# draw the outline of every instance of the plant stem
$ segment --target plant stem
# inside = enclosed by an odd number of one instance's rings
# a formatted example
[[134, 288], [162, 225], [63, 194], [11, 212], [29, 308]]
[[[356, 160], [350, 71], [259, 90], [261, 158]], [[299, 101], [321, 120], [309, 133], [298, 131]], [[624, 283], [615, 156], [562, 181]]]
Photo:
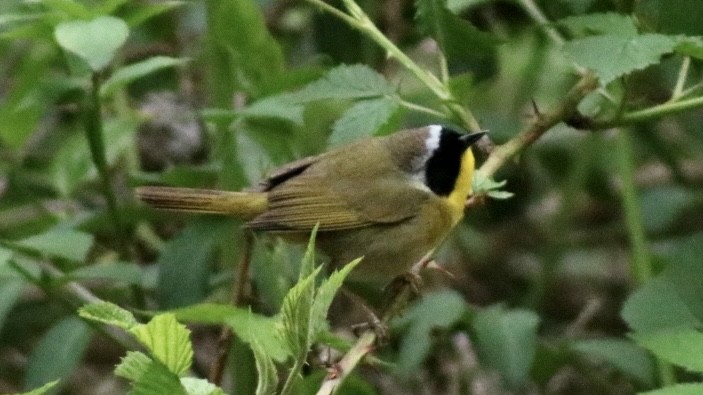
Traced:
[[[651, 256], [641, 215], [641, 209], [637, 195], [635, 176], [636, 165], [633, 150], [633, 141], [631, 137], [631, 131], [623, 128], [619, 130], [617, 142], [618, 147], [615, 151], [617, 156], [622, 185], [622, 202], [624, 210], [625, 221], [629, 236], [632, 253], [631, 265], [630, 270], [637, 285], [641, 285], [650, 280], [653, 275]], [[661, 386], [667, 386], [675, 384], [673, 367], [667, 362], [657, 358], [657, 364]]]
[[687, 55], [683, 59], [672, 95], [672, 96], [669, 102], [674, 102], [680, 98], [684, 89], [685, 84], [688, 74], [691, 59]]
[[445, 118], [448, 116], [443, 113], [427, 107], [410, 102], [404, 100], [398, 96], [394, 97], [394, 98], [401, 106], [411, 110], [431, 115], [440, 118]]
[[449, 111], [461, 121], [464, 127], [473, 132], [481, 131], [481, 127], [476, 119], [468, 109], [458, 103], [449, 90], [436, 76], [421, 67], [405, 54], [378, 29], [365, 12], [352, 0], [343, 0], [349, 14], [345, 13], [327, 4], [321, 0], [306, 0], [310, 3], [332, 14], [363, 33], [375, 42], [387, 52], [388, 56], [394, 58], [436, 95], [445, 105]]
[[303, 366], [305, 362], [306, 355], [305, 354], [300, 358], [296, 359], [293, 366], [290, 371], [282, 389], [280, 393], [282, 395], [288, 395], [292, 390], [295, 379], [299, 376]]
[[575, 113], [577, 106], [588, 93], [596, 89], [598, 81], [594, 74], [588, 72], [573, 86], [557, 107], [546, 113], [536, 115], [536, 120], [515, 137], [503, 144], [495, 148], [481, 167], [480, 170], [487, 178], [493, 176], [497, 170], [518, 153], [541, 137], [544, 133], [557, 124]]
[[660, 105], [655, 106], [642, 110], [626, 113], [617, 118], [606, 120], [595, 120], [589, 125], [589, 129], [594, 130], [600, 130], [640, 123], [660, 118], [666, 116], [696, 108], [703, 107], [703, 97], [696, 97], [690, 99], [664, 103]]
[[112, 184], [109, 170], [106, 158], [103, 134], [103, 126], [100, 95], [100, 77], [98, 73], [93, 73], [91, 80], [91, 88], [89, 100], [87, 107], [87, 113], [85, 121], [86, 136], [89, 144], [92, 160], [98, 171], [102, 183], [103, 191], [111, 218], [115, 228], [115, 232], [122, 257], [126, 257], [127, 253], [127, 246], [122, 223], [118, 208], [117, 199]]
[[532, 0], [519, 0], [519, 2], [531, 18], [541, 25], [544, 30], [549, 38], [558, 46], [562, 46], [564, 44], [564, 40], [555, 28], [551, 26], [549, 21], [540, 9], [538, 5]]

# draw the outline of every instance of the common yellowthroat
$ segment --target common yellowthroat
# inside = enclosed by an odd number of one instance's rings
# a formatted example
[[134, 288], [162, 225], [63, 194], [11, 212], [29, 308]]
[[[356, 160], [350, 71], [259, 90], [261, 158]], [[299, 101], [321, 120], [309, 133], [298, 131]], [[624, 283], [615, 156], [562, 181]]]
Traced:
[[327, 152], [295, 161], [276, 169], [254, 188], [240, 192], [148, 186], [136, 188], [140, 199], [157, 208], [182, 211], [231, 215], [247, 219], [247, 227], [255, 231], [264, 231], [280, 235], [292, 241], [305, 242], [314, 226], [319, 223], [317, 247], [330, 258], [333, 267], [345, 264], [361, 256], [363, 260], [351, 274], [351, 278], [375, 280], [387, 279], [403, 273], [426, 254], [436, 248], [463, 217], [465, 204], [471, 190], [475, 162], [470, 146], [486, 133], [462, 134], [437, 125], [405, 130], [387, 136], [367, 138]]

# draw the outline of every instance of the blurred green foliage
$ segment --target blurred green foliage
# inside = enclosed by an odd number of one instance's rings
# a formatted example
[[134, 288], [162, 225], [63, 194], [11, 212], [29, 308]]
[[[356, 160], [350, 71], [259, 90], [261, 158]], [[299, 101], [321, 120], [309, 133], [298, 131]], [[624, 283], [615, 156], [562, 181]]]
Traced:
[[[387, 134], [404, 127], [440, 123], [467, 129], [486, 128], [500, 151], [565, 103], [568, 91], [589, 69], [600, 85], [578, 102], [578, 113], [564, 113], [559, 123], [518, 155], [503, 158], [497, 174], [488, 174], [476, 184], [486, 203], [473, 207], [436, 257], [454, 276], [428, 273], [423, 296], [390, 326], [390, 341], [370, 360], [375, 370], [357, 369], [338, 393], [543, 393], [547, 394], [614, 393], [687, 394], [703, 392], [703, 215], [703, 144], [702, 3], [694, 0], [609, 1], [605, 0], [485, 0], [317, 1], [253, 0], [157, 1], [7, 0], [0, 3], [0, 392], [77, 393], [221, 393], [205, 379], [219, 347], [217, 324], [231, 328], [243, 343], [233, 343], [223, 387], [227, 393], [314, 393], [320, 387], [328, 354], [317, 343], [343, 354], [350, 348], [349, 326], [367, 318], [331, 301], [347, 272], [321, 277], [309, 251], [257, 235], [252, 258], [251, 278], [237, 279], [237, 266], [246, 244], [237, 220], [158, 213], [141, 206], [132, 195], [133, 186], [149, 184], [235, 189], [252, 185], [272, 167], [366, 136]], [[247, 308], [227, 305], [237, 281], [246, 281]], [[477, 152], [480, 165], [489, 153]]]

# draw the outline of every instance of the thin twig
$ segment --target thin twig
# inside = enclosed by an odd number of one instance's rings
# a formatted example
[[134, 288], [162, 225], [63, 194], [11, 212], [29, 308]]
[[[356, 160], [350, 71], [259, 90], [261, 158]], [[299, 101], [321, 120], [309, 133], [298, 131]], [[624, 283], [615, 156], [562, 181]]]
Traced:
[[[233, 288], [231, 304], [234, 306], [240, 306], [244, 300], [248, 278], [254, 239], [252, 232], [245, 232], [244, 249], [239, 263], [237, 267], [237, 274], [233, 284]], [[231, 328], [226, 324], [222, 326], [220, 335], [217, 345], [218, 354], [216, 359], [213, 363], [210, 370], [209, 378], [211, 382], [219, 386], [221, 383], [224, 371], [234, 337], [234, 334]]]
[[671, 100], [670, 98], [669, 102], [674, 102], [680, 98], [684, 90], [684, 88], [688, 75], [689, 68], [691, 60], [690, 56], [685, 56], [680, 67], [676, 83], [672, 93]]
[[557, 46], [561, 46], [564, 44], [564, 40], [556, 29], [552, 26], [549, 21], [537, 5], [533, 0], [519, 0], [519, 2], [531, 18], [541, 25], [547, 35]]

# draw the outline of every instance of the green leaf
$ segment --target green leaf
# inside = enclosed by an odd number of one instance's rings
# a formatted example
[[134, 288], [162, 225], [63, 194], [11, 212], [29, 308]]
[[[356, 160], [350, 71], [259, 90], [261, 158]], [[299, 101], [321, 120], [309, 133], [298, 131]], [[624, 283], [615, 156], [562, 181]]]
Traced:
[[592, 339], [575, 341], [570, 347], [575, 351], [585, 355], [598, 361], [603, 361], [613, 366], [623, 373], [635, 379], [646, 387], [651, 387], [654, 385], [655, 367], [652, 359], [647, 352], [637, 345], [630, 341], [618, 338], [605, 338], [601, 339]]
[[635, 332], [651, 332], [674, 327], [703, 327], [703, 282], [699, 280], [703, 277], [703, 267], [700, 263], [700, 258], [703, 254], [703, 234], [699, 233], [673, 243], [669, 252], [662, 256], [669, 263], [664, 271], [633, 293], [624, 304], [622, 311], [622, 317]]
[[297, 358], [301, 355], [308, 352], [310, 346], [309, 335], [311, 327], [311, 315], [312, 305], [315, 288], [315, 280], [322, 267], [317, 267], [309, 276], [298, 281], [289, 291], [284, 298], [281, 309], [281, 333], [290, 354]]
[[626, 37], [632, 37], [638, 34], [637, 28], [631, 16], [609, 12], [610, 13], [597, 13], [582, 15], [570, 16], [560, 20], [557, 23], [567, 28], [576, 36], [583, 36], [607, 34]]
[[678, 384], [671, 386], [665, 387], [650, 391], [644, 392], [640, 392], [639, 395], [699, 395], [703, 394], [703, 384], [698, 383], [698, 384], [689, 383], [687, 384]]
[[25, 287], [25, 283], [23, 280], [9, 279], [0, 279], [0, 334], [6, 321], [6, 318], [22, 294]]
[[446, 7], [446, 0], [416, 0], [416, 19], [421, 32], [432, 37], [436, 40], [446, 57], [451, 61], [470, 62], [494, 52], [500, 41], [491, 34], [479, 30], [470, 23], [454, 14]]
[[251, 346], [255, 359], [256, 367], [258, 375], [256, 393], [256, 395], [268, 395], [275, 394], [278, 386], [278, 373], [273, 360], [267, 353], [265, 349], [260, 346], [257, 342], [252, 342]]
[[154, 17], [172, 10], [178, 7], [188, 4], [186, 1], [176, 1], [174, 0], [168, 1], [163, 0], [156, 3], [147, 3], [139, 4], [133, 12], [127, 14], [124, 19], [130, 27], [135, 27]]
[[703, 333], [698, 330], [691, 328], [674, 328], [655, 332], [637, 333], [630, 335], [637, 343], [646, 348], [660, 358], [669, 362], [683, 367], [693, 372], [703, 373]]
[[537, 330], [540, 318], [534, 313], [526, 310], [515, 310], [509, 311], [500, 306], [492, 306], [479, 311], [473, 319], [472, 324], [476, 337], [477, 348], [481, 361], [499, 371], [510, 387], [515, 388], [523, 384], [529, 376], [537, 346]]
[[599, 78], [600, 82], [604, 86], [617, 78], [637, 70], [641, 70], [650, 65], [658, 63], [662, 55], [672, 52], [679, 42], [677, 38], [656, 34], [645, 34], [632, 37], [613, 35], [592, 36], [568, 42], [564, 46], [564, 50], [569, 58], [578, 64], [595, 72]]
[[93, 235], [68, 228], [52, 228], [46, 232], [14, 242], [12, 244], [31, 250], [49, 257], [54, 257], [64, 259], [75, 262], [84, 262], [93, 243], [94, 239]]
[[129, 330], [138, 338], [138, 340], [148, 348], [153, 356], [167, 367], [172, 372], [179, 376], [185, 373], [190, 367], [192, 362], [193, 352], [192, 346], [189, 338], [190, 332], [185, 326], [177, 322], [174, 314], [170, 313], [156, 315], [148, 324], [135, 326]]
[[86, 62], [94, 72], [100, 71], [108, 65], [114, 57], [116, 52], [125, 42], [129, 34], [129, 29], [126, 23], [120, 19], [109, 16], [102, 16], [88, 22], [82, 21], [72, 21], [59, 24], [56, 28], [54, 34], [56, 40], [63, 49], [76, 55]]
[[220, 1], [208, 3], [208, 18], [207, 22], [209, 41], [208, 55], [210, 54], [209, 64], [212, 68], [211, 75], [216, 76], [211, 87], [217, 107], [223, 107], [221, 103], [229, 103], [236, 90], [247, 93], [252, 97], [261, 97], [272, 90], [271, 81], [284, 70], [285, 62], [283, 52], [277, 42], [267, 30], [261, 8], [253, 1]]
[[44, 385], [31, 391], [22, 393], [16, 395], [42, 395], [46, 393], [53, 388], [59, 383], [59, 380], [55, 380]]
[[78, 309], [78, 313], [80, 317], [110, 325], [116, 326], [126, 330], [130, 330], [139, 325], [132, 313], [110, 302], [101, 302], [95, 303], [87, 304]]
[[45, 333], [30, 355], [25, 376], [25, 388], [34, 388], [50, 381], [68, 377], [79, 364], [92, 335], [90, 328], [77, 317], [69, 317], [59, 321]]
[[300, 104], [292, 102], [286, 99], [284, 95], [278, 95], [265, 98], [257, 101], [248, 106], [234, 112], [235, 115], [240, 115], [246, 118], [272, 118], [286, 120], [298, 125], [303, 125], [303, 113], [304, 107]]
[[484, 194], [492, 198], [502, 200], [510, 198], [514, 196], [513, 192], [499, 190], [506, 185], [507, 181], [505, 180], [498, 182], [490, 177], [487, 177], [478, 169], [474, 171], [474, 176], [472, 182], [472, 193], [478, 195]]
[[177, 235], [166, 243], [157, 261], [159, 272], [157, 295], [159, 305], [163, 308], [173, 308], [192, 304], [201, 301], [208, 295], [209, 289], [210, 261], [216, 245], [222, 238], [231, 235], [231, 229], [233, 225], [231, 219], [222, 217], [202, 217], [195, 220]]
[[81, 267], [66, 274], [66, 277], [70, 280], [108, 280], [112, 281], [138, 285], [143, 283], [143, 279], [146, 269], [142, 266], [134, 263], [116, 262], [103, 262]]
[[366, 137], [374, 135], [386, 124], [399, 109], [399, 104], [394, 100], [384, 97], [379, 98], [359, 101], [342, 115], [333, 125], [332, 132], [329, 138], [329, 145], [332, 147], [338, 146]]
[[186, 389], [187, 395], [225, 395], [224, 391], [213, 384], [204, 379], [200, 379], [189, 377], [184, 377], [180, 379], [182, 387]]
[[683, 34], [691, 36], [698, 36], [703, 35], [703, 26], [700, 22], [703, 18], [703, 9], [699, 0], [638, 0], [635, 4], [635, 10], [638, 20], [649, 29], [659, 32], [674, 35]]
[[[301, 281], [306, 278], [307, 278], [313, 273], [315, 266], [315, 243], [317, 232], [318, 232], [319, 224], [316, 224], [311, 233], [309, 239], [306, 250], [301, 263], [299, 275], [298, 280]], [[314, 288], [309, 294], [310, 298], [310, 302], [312, 302], [312, 297], [314, 294]]]
[[80, 19], [88, 19], [94, 16], [92, 12], [89, 9], [79, 2], [74, 0], [42, 0], [42, 5], [54, 10], [59, 11], [69, 17]]
[[116, 367], [114, 371], [115, 375], [126, 379], [133, 382], [140, 380], [143, 375], [149, 370], [154, 361], [145, 354], [137, 351], [127, 351], [127, 354], [122, 358], [120, 363]]
[[155, 56], [145, 60], [122, 67], [118, 69], [102, 84], [100, 92], [101, 98], [109, 97], [112, 93], [134, 81], [145, 76], [163, 69], [183, 65], [190, 61], [189, 59], [177, 58], [162, 56]]
[[377, 97], [394, 93], [395, 89], [387, 82], [383, 76], [367, 66], [363, 65], [343, 65], [335, 68], [330, 71], [322, 78], [309, 84], [297, 92], [285, 95], [285, 98], [295, 103], [305, 103], [319, 100], [332, 99], [364, 99]]
[[281, 362], [288, 356], [286, 349], [279, 335], [276, 318], [258, 315], [248, 310], [228, 305], [206, 304], [199, 304], [171, 311], [181, 321], [206, 323], [211, 324], [227, 324], [241, 340], [251, 345], [255, 343], [269, 356], [275, 360]]
[[347, 264], [339, 270], [335, 270], [318, 288], [312, 304], [311, 317], [311, 326], [309, 342], [311, 343], [317, 340], [319, 334], [327, 328], [327, 322], [326, 318], [328, 313], [329, 308], [337, 292], [350, 272], [364, 259], [360, 257]]
[[179, 377], [162, 364], [154, 361], [146, 372], [142, 375], [138, 381], [134, 382], [133, 388], [128, 395], [188, 395], [181, 383]]
[[394, 322], [393, 326], [407, 325], [409, 326], [401, 341], [397, 366], [397, 370], [402, 376], [407, 377], [415, 372], [430, 352], [432, 332], [437, 328], [447, 328], [455, 324], [467, 310], [467, 306], [461, 295], [454, 291], [441, 291], [424, 296], [422, 300], [411, 308], [404, 316]]

